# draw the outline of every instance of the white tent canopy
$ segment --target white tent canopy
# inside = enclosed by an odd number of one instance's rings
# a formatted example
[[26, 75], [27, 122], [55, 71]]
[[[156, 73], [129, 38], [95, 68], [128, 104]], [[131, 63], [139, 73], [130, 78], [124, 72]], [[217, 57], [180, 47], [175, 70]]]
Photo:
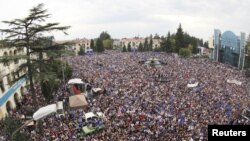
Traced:
[[227, 83], [233, 83], [237, 85], [241, 85], [243, 83], [240, 81], [238, 81], [234, 79], [232, 80], [227, 80]]
[[84, 95], [82, 94], [80, 95], [74, 95], [69, 97], [69, 106], [72, 108], [87, 108], [88, 106], [87, 100], [86, 99]]
[[187, 84], [187, 87], [191, 88], [194, 87], [198, 86], [198, 82], [191, 84]]
[[56, 105], [57, 104], [50, 104], [50, 105], [43, 107], [39, 109], [33, 114], [33, 118], [34, 120], [38, 120], [43, 118], [51, 114], [56, 113], [57, 110]]
[[68, 82], [68, 84], [84, 84], [84, 82], [79, 78], [73, 78], [75, 79], [70, 79]]

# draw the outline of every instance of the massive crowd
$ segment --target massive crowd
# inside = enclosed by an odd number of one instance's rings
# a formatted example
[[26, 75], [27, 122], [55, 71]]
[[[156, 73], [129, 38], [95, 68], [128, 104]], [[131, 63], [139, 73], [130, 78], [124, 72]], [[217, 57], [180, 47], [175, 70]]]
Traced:
[[[167, 140], [176, 141], [198, 141], [207, 140], [207, 124], [250, 124], [239, 118], [242, 110], [249, 104], [249, 94], [247, 90], [247, 80], [242, 72], [233, 67], [207, 59], [201, 58], [182, 58], [170, 54], [149, 52], [141, 53], [122, 53], [115, 51], [107, 51], [107, 53], [90, 55], [70, 57], [64, 58], [73, 68], [73, 78], [80, 78], [94, 87], [106, 88], [108, 94], [92, 97], [88, 97], [89, 107], [89, 111], [78, 110], [65, 110], [65, 117], [57, 117], [53, 115], [42, 120], [43, 134], [39, 133], [35, 130], [30, 130], [24, 129], [23, 132], [29, 132], [33, 140], [40, 140], [44, 141], [51, 140], [59, 141], [68, 140], [75, 140], [94, 141], [98, 140], [109, 141], [120, 141], [124, 140], [135, 141]], [[106, 128], [102, 131], [98, 133], [90, 135], [80, 139], [78, 135], [79, 131], [86, 123], [82, 117], [84, 113], [90, 111], [95, 112], [103, 112], [107, 119], [105, 123]], [[140, 64], [141, 61], [152, 57], [156, 57], [167, 64], [157, 67]], [[67, 84], [64, 84], [57, 92], [54, 100], [62, 100], [70, 95], [69, 91], [66, 91]], [[232, 79], [242, 82], [242, 85], [231, 84], [226, 81]], [[196, 87], [192, 88], [186, 87], [191, 81], [200, 83]], [[160, 75], [166, 77], [167, 81], [162, 82], [157, 80]]]

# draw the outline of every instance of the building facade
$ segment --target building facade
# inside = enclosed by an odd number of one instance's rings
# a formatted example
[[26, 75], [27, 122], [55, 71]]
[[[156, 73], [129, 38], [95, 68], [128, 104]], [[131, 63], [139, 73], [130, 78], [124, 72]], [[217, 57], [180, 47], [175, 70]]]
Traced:
[[68, 49], [74, 51], [75, 55], [78, 55], [78, 51], [79, 53], [81, 46], [84, 50], [89, 49], [90, 49], [90, 42], [92, 41], [86, 38], [81, 38], [83, 39], [77, 38], [77, 39], [71, 40], [60, 41], [56, 41], [56, 43], [61, 43], [70, 42], [71, 44], [72, 45], [68, 47]]
[[[15, 108], [17, 104], [21, 99], [26, 90], [25, 88], [26, 84], [26, 77], [22, 77], [24, 78], [14, 81], [21, 76], [25, 75], [26, 73], [26, 69], [20, 70], [18, 70], [19, 66], [26, 62], [26, 60], [22, 59], [16, 59], [16, 60], [5, 62], [0, 62], [0, 119], [1, 119], [7, 115], [9, 115], [8, 114], [10, 110]], [[6, 48], [0, 45], [0, 57], [18, 55], [25, 54], [26, 52], [25, 48], [20, 49], [14, 48]]]
[[[126, 46], [125, 47], [127, 48], [130, 43], [131, 47], [132, 48], [138, 49], [138, 48], [141, 42], [142, 46], [143, 44], [144, 46], [145, 38], [140, 38], [136, 37], [134, 38], [122, 38], [120, 41], [122, 47]], [[161, 40], [159, 39], [152, 39], [153, 43], [152, 48], [155, 49], [160, 47]], [[148, 37], [148, 42], [149, 44], [150, 40]]]
[[244, 67], [245, 55], [246, 36], [245, 33], [241, 33], [239, 34], [241, 35], [237, 36], [231, 31], [226, 31], [223, 33], [221, 33], [221, 31], [217, 29], [215, 29], [214, 32], [213, 37], [209, 39], [209, 48], [211, 48], [213, 50], [211, 56], [214, 60], [224, 63], [229, 64], [238, 68], [241, 69]]

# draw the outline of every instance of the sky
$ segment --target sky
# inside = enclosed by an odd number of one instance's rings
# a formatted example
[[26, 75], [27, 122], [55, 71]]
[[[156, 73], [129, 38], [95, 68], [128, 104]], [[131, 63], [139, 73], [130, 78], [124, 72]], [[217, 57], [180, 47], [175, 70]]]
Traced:
[[[68, 40], [78, 38], [95, 38], [99, 36], [102, 31], [106, 31], [110, 34], [112, 38], [119, 38], [140, 36], [141, 37], [157, 34], [166, 36], [168, 32], [175, 33], [180, 23], [181, 24], [184, 32], [186, 32], [192, 36], [206, 40], [213, 34], [214, 29], [219, 29], [223, 32], [229, 30], [233, 31], [237, 35], [244, 31], [248, 36], [250, 29], [250, 21], [249, 17], [250, 9], [250, 0], [0, 0], [0, 21], [7, 20], [11, 20], [17, 18], [22, 18], [28, 15], [30, 9], [40, 3], [44, 3], [46, 8], [51, 15], [51, 18], [47, 22], [58, 22], [63, 26], [71, 26], [71, 28], [67, 31], [69, 35], [65, 35], [60, 32], [53, 33], [57, 41], [58, 40]], [[8, 26], [0, 22], [0, 29], [5, 28]]]

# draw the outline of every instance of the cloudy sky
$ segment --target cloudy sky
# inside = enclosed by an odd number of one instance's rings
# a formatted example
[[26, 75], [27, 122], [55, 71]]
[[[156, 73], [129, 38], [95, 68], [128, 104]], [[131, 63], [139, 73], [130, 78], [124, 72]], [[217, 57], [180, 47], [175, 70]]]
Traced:
[[[148, 35], [157, 33], [161, 35], [166, 35], [169, 30], [171, 33], [176, 32], [177, 27], [181, 23], [184, 31], [194, 36], [208, 40], [208, 37], [212, 35], [215, 28], [221, 29], [221, 31], [230, 30], [238, 35], [242, 32], [246, 32], [248, 36], [250, 29], [250, 0], [0, 0], [0, 21], [24, 17], [28, 14], [28, 10], [39, 3], [44, 3], [45, 7], [52, 16], [49, 21], [55, 22], [59, 22], [63, 25], [70, 25], [71, 27], [68, 31], [69, 35], [65, 35], [61, 33], [56, 33], [55, 36], [57, 40], [80, 38], [84, 37], [89, 38], [95, 38], [103, 31], [108, 31], [113, 38], [131, 37], [138, 36], [138, 35], [144, 37]], [[4, 28], [7, 26], [1, 23], [0, 24], [0, 28]]]

